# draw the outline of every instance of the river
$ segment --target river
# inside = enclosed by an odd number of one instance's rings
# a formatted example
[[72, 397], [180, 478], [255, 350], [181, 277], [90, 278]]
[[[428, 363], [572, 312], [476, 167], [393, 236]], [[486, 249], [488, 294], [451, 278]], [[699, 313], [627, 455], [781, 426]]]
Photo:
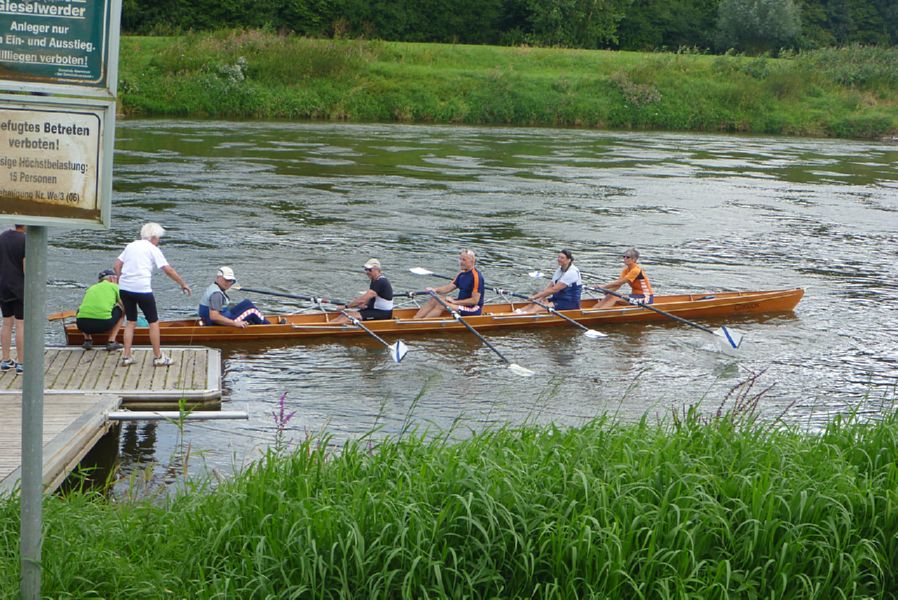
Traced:
[[[250, 421], [194, 423], [184, 430], [192, 449], [190, 472], [230, 472], [253, 459], [276, 438], [274, 412], [283, 393], [287, 410], [296, 412], [283, 435], [290, 444], [324, 432], [334, 444], [377, 428], [377, 435], [453, 429], [458, 437], [485, 427], [548, 422], [572, 426], [605, 413], [627, 421], [645, 415], [660, 420], [694, 402], [713, 413], [736, 384], [760, 373], [749, 397], [760, 393], [759, 411], [814, 431], [839, 414], [875, 415], [895, 402], [898, 377], [898, 169], [898, 146], [880, 143], [831, 140], [511, 128], [133, 120], [120, 123], [117, 130], [112, 227], [109, 231], [51, 229], [49, 311], [74, 308], [98, 271], [108, 267], [145, 221], [157, 221], [169, 230], [161, 243], [162, 252], [199, 295], [223, 263], [234, 267], [242, 285], [341, 298], [356, 296], [368, 286], [361, 265], [372, 256], [380, 259], [397, 292], [442, 283], [407, 271], [414, 266], [454, 274], [460, 248], [473, 248], [488, 285], [528, 292], [544, 286], [526, 275], [534, 269], [551, 272], [558, 249], [570, 248], [580, 269], [607, 281], [618, 276], [623, 250], [635, 245], [657, 293], [802, 287], [807, 293], [794, 314], [727, 321], [747, 337], [736, 358], [716, 353], [708, 334], [674, 323], [605, 327], [606, 338], [592, 341], [572, 328], [494, 333], [488, 337], [505, 356], [537, 373], [532, 379], [517, 376], [473, 336], [465, 334], [406, 338], [410, 355], [396, 365], [373, 340], [321, 341], [274, 346], [224, 349], [224, 408], [249, 411]], [[138, 472], [148, 460], [147, 478], [163, 483], [178, 435], [171, 424], [126, 424], [121, 438], [121, 477]], [[163, 274], [153, 281], [163, 319], [183, 316], [196, 308]], [[264, 310], [301, 310], [301, 305], [271, 297], [252, 296]], [[59, 326], [48, 324], [48, 344], [64, 344]]]

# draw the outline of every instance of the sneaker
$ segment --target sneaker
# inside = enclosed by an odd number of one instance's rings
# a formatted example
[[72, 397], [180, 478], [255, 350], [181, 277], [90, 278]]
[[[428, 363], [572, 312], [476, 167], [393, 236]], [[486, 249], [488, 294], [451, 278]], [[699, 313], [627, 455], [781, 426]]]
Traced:
[[279, 324], [284, 325], [288, 323], [287, 319], [283, 317], [280, 317], [278, 321]]
[[109, 351], [115, 351], [119, 350], [123, 348], [123, 344], [122, 344], [118, 342], [108, 342], [106, 345], [106, 350]]
[[15, 366], [15, 362], [11, 360], [7, 359], [8, 360], [4, 360], [0, 361], [0, 371], [7, 371], [9, 370]]
[[154, 367], [167, 367], [173, 365], [174, 361], [169, 357], [165, 355], [163, 355], [157, 358], [154, 358], [153, 363]]
[[93, 346], [93, 341], [88, 339], [83, 342], [82, 347], [85, 351], [87, 351], [92, 350]]
[[518, 308], [514, 310], [514, 314], [524, 314], [525, 312], [523, 309], [519, 308]]
[[134, 361], [133, 357], [130, 356], [126, 357], [123, 356], [120, 362], [121, 366], [127, 366], [131, 365], [135, 362]]
[[24, 369], [23, 368], [23, 364], [16, 361], [15, 366], [15, 370], [17, 375], [22, 374]]

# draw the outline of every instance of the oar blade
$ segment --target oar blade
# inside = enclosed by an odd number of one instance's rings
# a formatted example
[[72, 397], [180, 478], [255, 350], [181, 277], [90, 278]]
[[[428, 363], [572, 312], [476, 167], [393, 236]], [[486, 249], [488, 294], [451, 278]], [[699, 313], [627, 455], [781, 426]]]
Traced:
[[526, 377], [531, 377], [536, 373], [531, 370], [521, 366], [515, 363], [509, 363], [509, 370], [518, 375]]
[[434, 272], [428, 270], [421, 267], [414, 267], [409, 269], [410, 272], [414, 274], [421, 275], [432, 275], [433, 273]]
[[408, 352], [408, 348], [401, 340], [397, 340], [397, 342], [388, 346], [390, 353], [391, 357], [397, 364], [400, 363], [407, 353]]
[[539, 278], [543, 278], [544, 274], [540, 271], [536, 270], [538, 271], [532, 271], [528, 273], [529, 277], [537, 279]]
[[744, 335], [734, 330], [730, 329], [723, 325], [714, 332], [718, 339], [718, 342], [722, 350], [727, 353], [733, 353], [739, 349], [744, 339]]
[[607, 337], [607, 334], [605, 334], [596, 330], [590, 329], [584, 330], [584, 335], [592, 339], [597, 339]]

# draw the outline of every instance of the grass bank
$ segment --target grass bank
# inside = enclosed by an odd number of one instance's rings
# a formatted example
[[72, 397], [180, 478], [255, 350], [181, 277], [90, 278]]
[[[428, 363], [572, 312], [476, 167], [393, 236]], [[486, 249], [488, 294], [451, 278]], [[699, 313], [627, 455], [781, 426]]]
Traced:
[[548, 126], [569, 126], [608, 129], [679, 130], [870, 138], [898, 136], [898, 48], [851, 48], [820, 50], [780, 59], [662, 53], [644, 53], [310, 39], [280, 36], [260, 31], [231, 31], [174, 37], [126, 37], [122, 43], [119, 90], [124, 114], [256, 119]]
[[[45, 502], [44, 596], [56, 598], [703, 598], [893, 598], [898, 592], [898, 416], [870, 425], [836, 419], [822, 435], [810, 436], [791, 430], [773, 430], [727, 418], [709, 422], [691, 414], [667, 428], [644, 422], [624, 425], [601, 419], [579, 429], [529, 428], [481, 433], [461, 443], [412, 436], [373, 447], [364, 442], [351, 444], [336, 456], [311, 441], [286, 457], [275, 454], [213, 491], [178, 496], [162, 506], [146, 502], [116, 504], [81, 493]], [[18, 597], [18, 504], [5, 501], [0, 502], [0, 598]]]

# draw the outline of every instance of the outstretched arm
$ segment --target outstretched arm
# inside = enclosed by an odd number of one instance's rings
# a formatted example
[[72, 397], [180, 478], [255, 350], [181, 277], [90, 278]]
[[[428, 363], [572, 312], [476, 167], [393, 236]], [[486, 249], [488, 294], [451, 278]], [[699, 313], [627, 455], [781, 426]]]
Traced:
[[179, 285], [183, 293], [187, 295], [191, 295], [192, 291], [190, 287], [181, 277], [171, 265], [167, 265], [162, 268], [163, 272]]

